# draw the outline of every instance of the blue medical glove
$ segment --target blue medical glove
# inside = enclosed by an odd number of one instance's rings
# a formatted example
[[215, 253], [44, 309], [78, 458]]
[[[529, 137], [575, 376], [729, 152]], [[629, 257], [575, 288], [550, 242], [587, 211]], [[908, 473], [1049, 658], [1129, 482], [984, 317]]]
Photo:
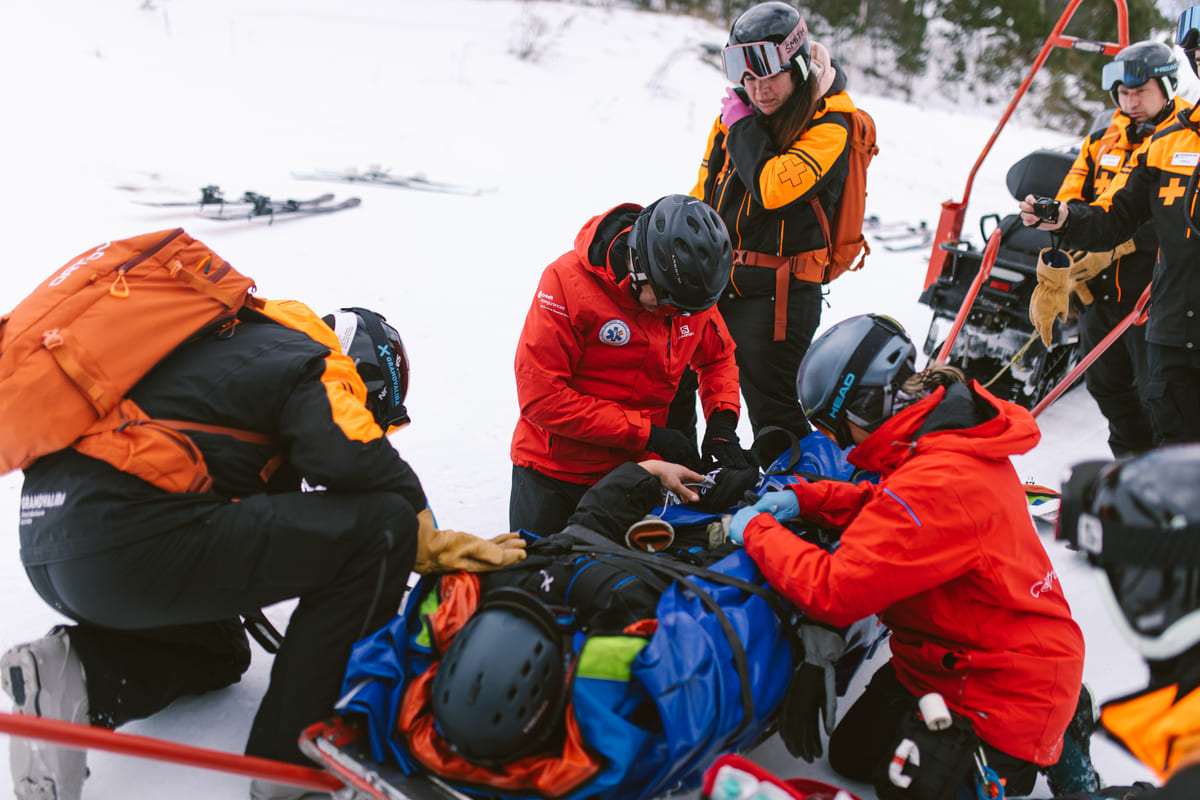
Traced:
[[757, 513], [768, 512], [778, 520], [783, 521], [791, 519], [799, 515], [800, 509], [797, 495], [789, 489], [767, 492], [752, 508], [757, 509]]
[[744, 544], [744, 530], [749, 521], [762, 512], [762, 511], [753, 506], [745, 506], [737, 511], [733, 516], [730, 522], [729, 531], [729, 539], [735, 544], [740, 546]]

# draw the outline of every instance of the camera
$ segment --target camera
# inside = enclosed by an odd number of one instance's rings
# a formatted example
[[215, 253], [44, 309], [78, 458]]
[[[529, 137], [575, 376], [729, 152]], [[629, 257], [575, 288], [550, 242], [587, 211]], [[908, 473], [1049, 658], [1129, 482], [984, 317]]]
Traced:
[[1054, 198], [1044, 197], [1036, 197], [1033, 206], [1033, 212], [1040, 220], [1053, 223], [1057, 221], [1059, 203]]

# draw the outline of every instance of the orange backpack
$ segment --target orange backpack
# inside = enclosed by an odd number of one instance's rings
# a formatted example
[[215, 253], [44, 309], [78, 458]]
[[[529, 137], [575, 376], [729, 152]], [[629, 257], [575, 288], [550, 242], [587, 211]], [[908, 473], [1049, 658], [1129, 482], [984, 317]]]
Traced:
[[65, 264], [0, 321], [0, 475], [69, 446], [171, 492], [207, 491], [212, 485], [201, 453], [184, 429], [218, 432], [268, 445], [274, 441], [264, 434], [193, 423], [152, 419], [124, 394], [159, 361], [198, 332], [233, 318], [244, 305], [264, 311], [268, 303], [252, 297], [255, 283], [180, 228], [104, 243]]
[[828, 255], [822, 274], [816, 282], [828, 283], [845, 272], [860, 269], [871, 250], [862, 231], [865, 212], [867, 168], [879, 149], [876, 143], [876, 128], [872, 117], [863, 109], [856, 109], [846, 115], [850, 124], [850, 143], [848, 172], [835, 216], [835, 226], [832, 232], [826, 215], [815, 197], [810, 201], [819, 222], [826, 244]]

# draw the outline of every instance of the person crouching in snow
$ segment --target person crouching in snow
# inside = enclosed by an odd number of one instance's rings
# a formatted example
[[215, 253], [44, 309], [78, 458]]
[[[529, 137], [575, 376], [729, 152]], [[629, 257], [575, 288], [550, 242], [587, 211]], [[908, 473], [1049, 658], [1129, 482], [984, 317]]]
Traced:
[[[515, 369], [520, 415], [511, 441], [512, 477], [509, 512], [510, 528], [546, 536], [560, 530], [588, 488], [625, 461], [656, 455], [666, 461], [700, 470], [702, 457], [713, 467], [744, 469], [750, 466], [738, 440], [739, 387], [733, 340], [715, 304], [732, 270], [732, 251], [725, 223], [708, 204], [685, 195], [668, 195], [645, 207], [626, 203], [592, 218], [576, 236], [574, 248], [544, 269], [517, 345]], [[686, 367], [699, 374], [701, 398], [708, 424], [700, 453], [693, 438], [666, 426], [668, 407]], [[670, 485], [686, 502], [699, 499], [689, 487]]]
[[[845, 319], [820, 336], [804, 358], [797, 376], [798, 396], [812, 425], [849, 452], [850, 464], [882, 474], [880, 482], [801, 481], [738, 511], [731, 522], [730, 538], [743, 543], [772, 586], [814, 619], [836, 627], [876, 613], [892, 631], [890, 661], [880, 668], [829, 737], [829, 765], [852, 780], [888, 783], [886, 769], [900, 743], [899, 725], [917, 710], [919, 697], [935, 691], [978, 739], [987, 764], [1006, 782], [1008, 795], [1026, 795], [1033, 789], [1039, 769], [1056, 765], [1080, 697], [1085, 642], [1031, 521], [1022, 485], [1009, 459], [1032, 448], [1041, 436], [1028, 410], [997, 398], [954, 368], [936, 365], [914, 372], [915, 345], [898, 322], [872, 313]], [[841, 532], [839, 546], [830, 553], [798, 537], [779, 522], [795, 516]], [[1096, 788], [1087, 758], [1088, 775], [1060, 781], [1054, 791]], [[977, 748], [963, 754], [966, 780]], [[783, 718], [780, 731], [801, 723]], [[833, 725], [826, 709], [826, 731]]]
[[[134, 386], [129, 395], [154, 419], [177, 419], [193, 436], [214, 481], [208, 493], [171, 493], [70, 448], [49, 454], [26, 468], [22, 496], [62, 498], [41, 514], [21, 519], [21, 560], [38, 595], [77, 624], [57, 626], [43, 638], [13, 646], [0, 657], [0, 675], [17, 712], [110, 728], [156, 713], [178, 698], [235, 684], [250, 664], [251, 652], [239, 617], [280, 601], [298, 598], [245, 746], [248, 755], [308, 765], [296, 742], [302, 729], [332, 712], [353, 642], [391, 619], [403, 598], [411, 571], [493, 570], [524, 558], [524, 542], [510, 533], [489, 541], [461, 532], [437, 528], [418, 477], [385, 437], [387, 432], [409, 421], [403, 405], [409, 370], [400, 336], [381, 314], [360, 308], [345, 309], [322, 320], [300, 303], [268, 303], [278, 317], [243, 308], [235, 325], [214, 326], [177, 348]], [[87, 773], [86, 750], [50, 746], [14, 736], [10, 742], [14, 793], [19, 800], [79, 800]], [[249, 788], [253, 800], [305, 800], [330, 796], [257, 778]], [[278, 471], [262, 469], [273, 448], [212, 430], [219, 425], [272, 433], [283, 456]], [[295, 319], [297, 328], [274, 321], [279, 318]], [[303, 491], [304, 481], [324, 490]]]

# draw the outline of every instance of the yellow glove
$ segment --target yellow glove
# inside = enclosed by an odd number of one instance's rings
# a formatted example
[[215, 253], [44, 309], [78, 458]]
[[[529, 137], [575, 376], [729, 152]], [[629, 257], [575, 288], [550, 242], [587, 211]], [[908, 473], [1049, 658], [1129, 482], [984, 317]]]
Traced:
[[471, 572], [493, 571], [510, 565], [525, 558], [525, 541], [515, 532], [501, 534], [490, 540], [483, 539], [468, 533], [436, 528], [431, 510], [425, 509], [418, 514], [418, 544], [414, 571], [423, 574], [461, 570]]
[[1134, 251], [1135, 247], [1133, 239], [1129, 239], [1110, 251], [1089, 252], [1083, 251], [1075, 251], [1071, 253], [1072, 264], [1069, 277], [1080, 283], [1091, 279], [1107, 268], [1118, 259]]
[[1039, 256], [1037, 270], [1038, 284], [1033, 290], [1029, 311], [1030, 319], [1046, 347], [1050, 347], [1053, 336], [1053, 323], [1056, 318], [1064, 321], [1068, 318], [1069, 300], [1072, 283], [1069, 275], [1071, 266], [1055, 267], [1047, 265], [1042, 257], [1050, 248], [1045, 248]]

